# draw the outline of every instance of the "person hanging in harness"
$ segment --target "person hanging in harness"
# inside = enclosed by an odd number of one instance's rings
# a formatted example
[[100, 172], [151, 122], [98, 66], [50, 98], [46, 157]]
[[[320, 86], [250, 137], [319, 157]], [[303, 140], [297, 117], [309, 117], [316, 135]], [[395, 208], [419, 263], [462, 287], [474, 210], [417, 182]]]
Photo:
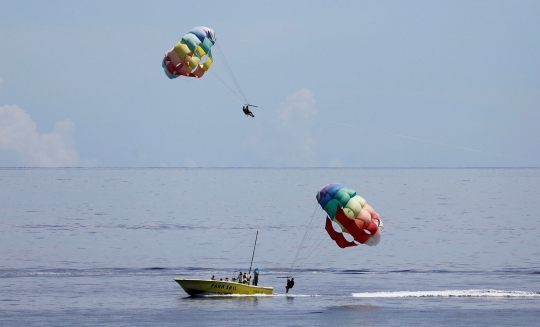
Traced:
[[294, 278], [291, 278], [289, 281], [289, 278], [287, 278], [286, 293], [288, 293], [289, 289], [292, 289], [294, 285]]
[[243, 105], [243, 111], [246, 116], [249, 116], [254, 117], [253, 113], [249, 110], [249, 105], [245, 105], [244, 107]]

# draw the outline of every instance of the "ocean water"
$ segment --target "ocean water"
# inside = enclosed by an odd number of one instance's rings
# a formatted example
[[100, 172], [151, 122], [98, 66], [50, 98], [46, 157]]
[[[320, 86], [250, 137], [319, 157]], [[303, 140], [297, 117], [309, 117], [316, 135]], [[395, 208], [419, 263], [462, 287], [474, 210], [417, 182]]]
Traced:
[[[138, 169], [0, 169], [0, 326], [272, 326], [457, 326], [538, 326], [540, 317], [540, 169], [252, 169], [142, 168]], [[380, 214], [385, 226], [381, 243], [375, 247], [361, 246], [340, 250], [325, 233], [323, 213], [317, 209], [315, 195], [322, 186], [331, 182], [342, 182], [354, 189]], [[259, 232], [253, 266], [261, 271], [259, 284], [274, 286], [274, 296], [221, 296], [189, 297], [172, 279], [176, 277], [194, 278], [231, 277], [249, 269], [256, 230]], [[296, 285], [285, 295], [285, 278], [289, 273], [295, 278]], [[313, 217], [314, 229], [306, 229]], [[306, 242], [299, 248], [305, 234]]]

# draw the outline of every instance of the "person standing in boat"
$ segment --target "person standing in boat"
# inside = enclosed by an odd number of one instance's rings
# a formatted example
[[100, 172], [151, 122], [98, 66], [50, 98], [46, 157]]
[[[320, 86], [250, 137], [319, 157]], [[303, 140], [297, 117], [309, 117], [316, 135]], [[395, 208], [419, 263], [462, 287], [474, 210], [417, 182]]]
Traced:
[[288, 293], [289, 289], [293, 288], [294, 284], [294, 278], [291, 278], [290, 281], [287, 277], [286, 293]]
[[237, 282], [240, 283], [241, 283], [242, 279], [242, 272], [239, 272], [239, 274], [237, 278]]
[[216, 280], [215, 275], [213, 275], [211, 279], [212, 280]]
[[247, 277], [246, 273], [244, 273], [242, 279], [242, 283], [245, 284], [247, 283]]
[[258, 286], [258, 282], [259, 272], [258, 268], [255, 268], [254, 273], [253, 284], [254, 286]]

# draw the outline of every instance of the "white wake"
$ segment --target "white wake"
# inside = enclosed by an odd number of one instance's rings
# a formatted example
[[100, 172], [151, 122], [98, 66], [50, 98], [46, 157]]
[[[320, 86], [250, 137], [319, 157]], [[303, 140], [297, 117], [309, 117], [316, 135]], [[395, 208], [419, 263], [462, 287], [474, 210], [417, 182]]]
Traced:
[[374, 292], [352, 293], [352, 297], [367, 298], [401, 298], [434, 297], [492, 297], [497, 298], [512, 297], [540, 297], [540, 293], [535, 292], [517, 291], [493, 290], [494, 289], [484, 290], [483, 289], [477, 290], [453, 290], [431, 291], [408, 291], [386, 292]]

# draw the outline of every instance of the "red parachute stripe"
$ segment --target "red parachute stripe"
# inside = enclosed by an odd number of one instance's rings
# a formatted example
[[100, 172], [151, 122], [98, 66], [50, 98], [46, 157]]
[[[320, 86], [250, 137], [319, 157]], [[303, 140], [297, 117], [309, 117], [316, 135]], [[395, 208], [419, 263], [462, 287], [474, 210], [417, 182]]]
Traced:
[[176, 74], [176, 68], [173, 64], [169, 62], [166, 66], [169, 73], [174, 74]]
[[[362, 244], [366, 242], [371, 236], [371, 234], [366, 233], [363, 228], [364, 223], [355, 219], [350, 219], [344, 212], [341, 207], [338, 206], [335, 219], [345, 228], [347, 232], [353, 236], [355, 240]], [[358, 226], [360, 223], [363, 227]]]
[[332, 225], [330, 218], [327, 216], [325, 228], [329, 235], [337, 244], [340, 248], [344, 248], [357, 245], [356, 243], [347, 241], [344, 237], [343, 234], [335, 231]]
[[378, 227], [376, 222], [372, 219], [366, 228], [372, 235], [376, 233], [378, 231]]

